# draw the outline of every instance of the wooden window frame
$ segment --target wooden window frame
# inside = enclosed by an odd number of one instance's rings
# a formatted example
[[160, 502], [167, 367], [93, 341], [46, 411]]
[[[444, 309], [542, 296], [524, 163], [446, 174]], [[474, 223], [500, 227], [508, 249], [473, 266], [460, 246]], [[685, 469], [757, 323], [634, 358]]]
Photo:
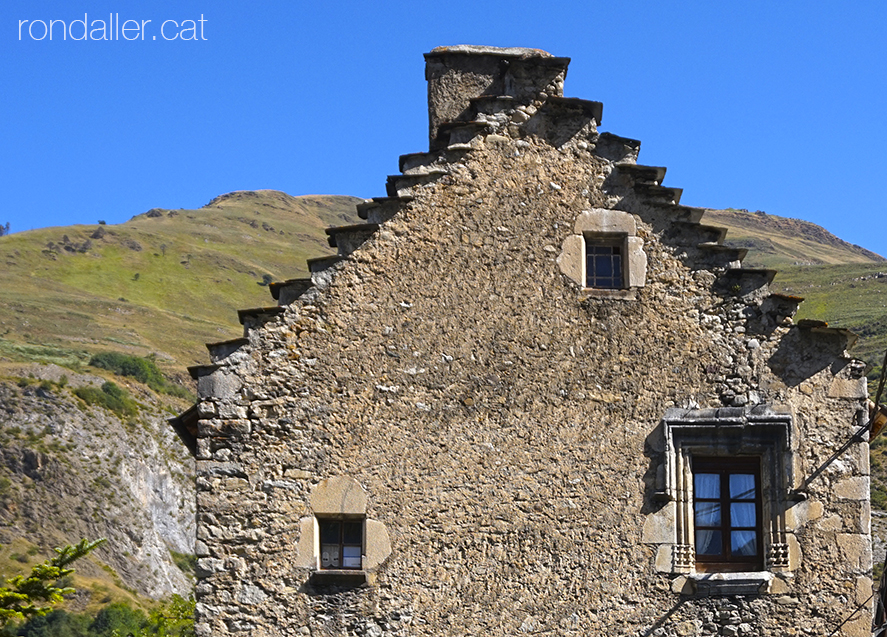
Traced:
[[[319, 570], [329, 570], [362, 571], [363, 565], [364, 545], [366, 532], [364, 519], [344, 518], [317, 518], [320, 554], [319, 559]], [[324, 547], [335, 546], [338, 550], [339, 565], [323, 565]], [[345, 566], [345, 547], [352, 548], [358, 548], [360, 556], [358, 566]], [[357, 525], [360, 529], [360, 542], [345, 542], [345, 525]], [[339, 539], [335, 542], [329, 542], [323, 541], [328, 537], [326, 533], [331, 525], [335, 524], [339, 526], [337, 534]]]
[[[696, 553], [696, 570], [702, 572], [727, 572], [758, 571], [764, 568], [762, 485], [761, 478], [761, 458], [755, 456], [734, 457], [692, 456], [692, 471], [694, 478], [698, 474], [716, 474], [720, 476], [719, 498], [698, 498], [694, 492], [693, 512], [697, 502], [710, 502], [720, 504], [720, 526], [698, 526], [694, 514], [694, 536], [698, 530], [715, 530], [721, 532], [721, 553], [716, 555], [705, 555]], [[751, 526], [734, 525], [730, 517], [731, 503], [752, 502], [747, 499], [729, 497], [729, 476], [736, 474], [753, 474], [755, 482], [754, 502], [755, 508], [755, 524]], [[731, 555], [731, 531], [753, 530], [756, 535], [756, 556], [739, 555]]]

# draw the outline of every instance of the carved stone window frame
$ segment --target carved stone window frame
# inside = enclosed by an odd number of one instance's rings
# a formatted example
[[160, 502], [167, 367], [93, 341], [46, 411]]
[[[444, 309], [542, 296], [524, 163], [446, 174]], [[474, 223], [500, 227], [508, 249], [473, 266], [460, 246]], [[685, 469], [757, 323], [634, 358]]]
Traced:
[[[334, 584], [351, 585], [371, 584], [375, 573], [392, 554], [388, 530], [382, 522], [367, 517], [367, 495], [362, 485], [354, 479], [346, 476], [337, 476], [322, 480], [311, 490], [309, 504], [312, 515], [301, 518], [299, 522], [301, 532], [297, 548], [298, 556], [294, 565], [311, 571], [312, 579]], [[357, 569], [335, 568], [324, 568], [321, 562], [320, 522], [337, 520], [363, 523], [361, 567]]]
[[[581, 211], [574, 224], [573, 233], [567, 236], [562, 245], [562, 250], [556, 261], [563, 274], [580, 288], [584, 294], [595, 297], [631, 300], [636, 299], [636, 290], [645, 285], [647, 259], [643, 249], [643, 240], [637, 236], [637, 225], [634, 216], [622, 211], [598, 208]], [[586, 258], [586, 246], [590, 243], [618, 243], [622, 248], [622, 285], [620, 289], [595, 288], [587, 287]]]
[[[768, 406], [758, 406], [752, 409], [732, 408], [684, 410], [674, 408], [667, 411], [663, 421], [665, 444], [665, 460], [657, 477], [656, 499], [665, 502], [663, 509], [672, 529], [658, 540], [657, 569], [663, 572], [684, 575], [692, 582], [692, 592], [723, 595], [767, 592], [775, 573], [786, 573], [799, 567], [800, 554], [795, 536], [786, 526], [786, 511], [791, 504], [789, 493], [793, 486], [792, 421], [790, 413], [773, 409]], [[732, 573], [697, 570], [694, 530], [693, 480], [692, 462], [694, 457], [710, 457], [759, 456], [761, 464], [761, 529], [763, 538], [764, 570], [759, 572]]]

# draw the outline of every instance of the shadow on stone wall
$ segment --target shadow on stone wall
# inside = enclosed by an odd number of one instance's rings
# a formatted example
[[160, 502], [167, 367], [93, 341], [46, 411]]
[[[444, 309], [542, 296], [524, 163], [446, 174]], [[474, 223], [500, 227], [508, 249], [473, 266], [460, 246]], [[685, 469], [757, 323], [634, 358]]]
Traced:
[[781, 339], [778, 347], [768, 361], [769, 368], [786, 386], [795, 387], [828, 367], [837, 365], [837, 369], [831, 370], [835, 373], [844, 367], [843, 355], [847, 345], [847, 337], [840, 332], [818, 331], [798, 327], [794, 327]]
[[664, 496], [665, 484], [664, 468], [665, 463], [664, 450], [665, 446], [664, 433], [664, 426], [661, 421], [650, 433], [646, 438], [644, 444], [644, 455], [649, 462], [642, 478], [644, 485], [644, 496], [643, 503], [640, 513], [644, 515], [649, 515], [657, 512], [668, 502]]

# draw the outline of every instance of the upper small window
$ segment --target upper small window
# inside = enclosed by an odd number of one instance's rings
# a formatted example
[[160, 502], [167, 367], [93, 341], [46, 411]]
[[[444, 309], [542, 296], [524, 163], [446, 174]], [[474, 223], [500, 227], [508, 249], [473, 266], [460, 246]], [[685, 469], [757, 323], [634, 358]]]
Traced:
[[763, 568], [762, 548], [760, 459], [748, 457], [716, 458], [692, 457], [693, 483], [694, 527], [697, 571], [738, 571], [759, 570]]
[[592, 238], [585, 236], [585, 262], [586, 268], [585, 279], [587, 288], [608, 289], [624, 289], [624, 240], [618, 239], [600, 239]]
[[319, 519], [318, 523], [320, 535], [320, 565], [322, 569], [362, 569], [363, 540], [363, 521], [335, 520]]
[[645, 285], [647, 259], [643, 249], [644, 242], [637, 234], [637, 223], [632, 215], [622, 211], [596, 208], [583, 211], [577, 216], [572, 233], [566, 236], [556, 261], [562, 273], [590, 296], [605, 298], [630, 300], [636, 298], [636, 290]]

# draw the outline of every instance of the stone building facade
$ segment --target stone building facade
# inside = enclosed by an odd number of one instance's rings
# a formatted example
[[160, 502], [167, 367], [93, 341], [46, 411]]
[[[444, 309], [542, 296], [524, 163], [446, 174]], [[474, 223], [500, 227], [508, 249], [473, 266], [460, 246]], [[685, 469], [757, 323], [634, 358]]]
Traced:
[[870, 635], [871, 560], [868, 444], [852, 436], [868, 419], [863, 365], [846, 354], [854, 336], [819, 323], [791, 320], [801, 299], [768, 291], [775, 272], [742, 267], [744, 250], [723, 246], [724, 230], [701, 223], [704, 210], [679, 205], [681, 190], [661, 185], [665, 169], [637, 164], [640, 142], [600, 131], [602, 104], [562, 96], [569, 59], [530, 49], [447, 47], [426, 54], [431, 150], [400, 157], [401, 174], [387, 178], [388, 195], [357, 206], [366, 224], [328, 230], [339, 256], [310, 261], [311, 277], [271, 285], [278, 306], [241, 311], [244, 338], [210, 345], [211, 364], [193, 368], [200, 402], [173, 422], [198, 458], [198, 635]]

